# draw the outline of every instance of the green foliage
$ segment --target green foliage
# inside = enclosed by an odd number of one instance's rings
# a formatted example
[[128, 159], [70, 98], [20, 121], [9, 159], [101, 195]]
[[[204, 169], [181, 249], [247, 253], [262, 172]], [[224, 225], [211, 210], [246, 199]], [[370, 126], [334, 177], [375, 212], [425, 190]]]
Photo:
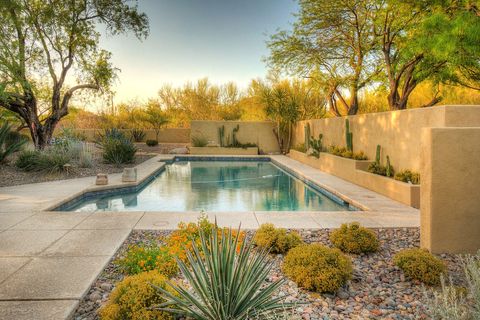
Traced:
[[353, 271], [352, 264], [349, 258], [343, 254], [340, 250], [329, 248], [320, 244], [311, 244], [307, 245], [302, 245], [292, 249], [286, 255], [283, 265], [283, 270], [287, 276], [297, 283], [301, 287], [313, 291], [324, 293], [325, 292], [334, 292], [344, 285], [351, 277]]
[[172, 320], [175, 318], [166, 312], [151, 308], [166, 301], [161, 296], [157, 294], [157, 289], [170, 290], [167, 285], [167, 278], [156, 271], [149, 271], [126, 277], [120, 282], [116, 286], [111, 294], [107, 303], [99, 311], [100, 320], [122, 320], [126, 319], [135, 320]]
[[348, 119], [345, 119], [345, 135], [346, 147], [348, 151], [353, 152], [353, 134], [354, 133], [350, 132], [350, 124]]
[[300, 236], [297, 232], [293, 231], [288, 233], [285, 229], [281, 228], [277, 228], [272, 224], [266, 223], [268, 224], [262, 224], [256, 232], [253, 240], [255, 245], [263, 249], [267, 249], [272, 253], [279, 253], [283, 254], [288, 252], [289, 250], [302, 244], [303, 242]]
[[73, 128], [71, 127], [61, 127], [63, 128], [59, 128], [59, 130], [57, 134], [56, 133], [56, 137], [63, 140], [74, 141], [85, 141], [86, 139], [85, 135], [82, 134], [78, 132]]
[[352, 152], [348, 150], [344, 147], [334, 146], [336, 145], [331, 145], [328, 149], [327, 151], [332, 154], [338, 156], [351, 159], [358, 160], [368, 160], [368, 158], [362, 151], [355, 153]]
[[386, 159], [386, 170], [385, 172], [387, 177], [393, 177], [394, 175], [394, 171], [392, 166], [391, 165], [389, 156], [387, 154]]
[[157, 271], [161, 274], [169, 278], [177, 274], [178, 270], [177, 264], [173, 255], [168, 252], [168, 248], [155, 245], [132, 245], [121, 259], [118, 259], [116, 262], [123, 270], [126, 274], [131, 275], [153, 270]]
[[393, 259], [394, 264], [400, 268], [405, 274], [409, 278], [420, 281], [428, 285], [438, 285], [440, 282], [440, 276], [446, 273], [446, 269], [445, 265], [441, 260], [425, 250], [417, 248], [405, 249], [396, 254]]
[[201, 136], [191, 136], [192, 146], [197, 147], [205, 147], [208, 145], [208, 141], [205, 137]]
[[4, 161], [7, 157], [16, 152], [21, 150], [27, 142], [21, 135], [17, 135], [11, 131], [11, 128], [9, 124], [5, 122], [0, 128], [0, 163]]
[[144, 116], [143, 120], [149, 124], [151, 128], [155, 131], [156, 135], [156, 139], [158, 142], [159, 138], [159, 134], [162, 127], [166, 125], [169, 121], [169, 119], [166, 113], [157, 105], [153, 103], [149, 103], [151, 104], [148, 104], [146, 109], [144, 112]]
[[420, 174], [416, 172], [411, 171], [407, 169], [408, 170], [405, 170], [395, 173], [394, 179], [400, 181], [408, 183], [412, 183], [412, 184], [416, 185], [420, 184]]
[[393, 177], [395, 173], [395, 169], [391, 166], [389, 157], [388, 154], [386, 158], [387, 162], [385, 167], [380, 162], [380, 156], [381, 146], [377, 144], [376, 153], [376, 157], [375, 162], [371, 163], [368, 167], [367, 170], [368, 172], [388, 177]]
[[146, 133], [144, 130], [137, 128], [133, 128], [130, 133], [131, 133], [131, 136], [134, 142], [140, 142], [144, 141], [145, 137], [146, 137]]
[[33, 151], [22, 151], [18, 156], [15, 165], [18, 169], [25, 171], [40, 172], [44, 172], [51, 173], [60, 172], [65, 170], [65, 165], [70, 163], [71, 159], [71, 155], [67, 152], [51, 148], [41, 151], [37, 150]]
[[330, 235], [330, 240], [333, 244], [336, 247], [344, 252], [357, 254], [364, 253], [376, 252], [379, 247], [379, 242], [376, 235], [373, 231], [360, 226], [360, 223], [354, 222], [350, 224], [342, 224], [340, 228], [333, 231]]
[[218, 132], [219, 142], [220, 147], [224, 147], [225, 145], [225, 127], [223, 124], [222, 126], [218, 128]]
[[379, 165], [380, 164], [381, 154], [381, 147], [382, 146], [378, 145], [377, 144], [376, 151], [375, 163]]
[[134, 145], [129, 139], [121, 138], [120, 139], [114, 138], [109, 138], [102, 140], [101, 144], [103, 160], [107, 163], [118, 165], [122, 164], [133, 163], [135, 159], [135, 155], [137, 151], [137, 149]]
[[193, 244], [193, 252], [188, 253], [188, 265], [179, 259], [179, 267], [184, 277], [193, 288], [188, 291], [181, 286], [172, 284], [172, 288], [178, 294], [176, 296], [163, 288], [158, 288], [159, 292], [170, 301], [159, 305], [159, 310], [169, 311], [183, 316], [195, 319], [241, 320], [251, 318], [273, 312], [283, 310], [285, 304], [281, 304], [283, 297], [272, 297], [284, 282], [284, 278], [268, 284], [265, 280], [268, 276], [273, 266], [268, 260], [268, 254], [264, 251], [258, 252], [254, 251], [252, 243], [245, 241], [239, 246], [240, 239], [239, 232], [235, 237], [231, 230], [219, 232], [213, 232], [208, 236], [201, 230], [200, 235], [201, 245]]
[[158, 141], [157, 140], [147, 139], [149, 140], [145, 140], [147, 141], [145, 142], [147, 146], [152, 147], [156, 146], [158, 145]]
[[137, 149], [131, 140], [121, 131], [115, 128], [104, 129], [103, 133], [100, 133], [98, 138], [97, 143], [102, 150], [102, 154], [103, 160], [107, 163], [118, 165], [130, 163], [134, 162]]

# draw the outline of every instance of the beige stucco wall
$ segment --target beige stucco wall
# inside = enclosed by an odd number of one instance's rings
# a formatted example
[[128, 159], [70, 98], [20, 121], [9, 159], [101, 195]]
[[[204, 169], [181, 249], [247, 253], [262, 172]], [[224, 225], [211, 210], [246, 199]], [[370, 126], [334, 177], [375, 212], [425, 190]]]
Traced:
[[423, 163], [421, 171], [422, 178], [421, 199], [421, 246], [430, 250], [435, 253], [447, 252], [458, 253], [473, 253], [480, 249], [480, 145], [480, 127], [474, 128], [426, 128], [422, 130], [422, 142], [421, 146]]
[[239, 124], [240, 128], [237, 134], [237, 139], [242, 143], [255, 143], [259, 148], [259, 153], [266, 154], [279, 153], [279, 149], [277, 141], [273, 132], [274, 125], [270, 122], [266, 122], [248, 121], [244, 122], [240, 121], [191, 121], [191, 137], [201, 136], [207, 139], [211, 145], [219, 145], [218, 129], [223, 125], [225, 126], [225, 136], [232, 133], [233, 128], [235, 128]]
[[[159, 137], [159, 143], [171, 143], [188, 144], [190, 141], [190, 128], [165, 128], [160, 130]], [[94, 141], [97, 134], [103, 130], [97, 129], [77, 129], [76, 131], [86, 136], [88, 141]], [[156, 139], [156, 134], [154, 130], [150, 129], [144, 129], [146, 135], [146, 139]], [[121, 130], [127, 132], [130, 130]]]
[[322, 132], [324, 147], [333, 144], [345, 147], [345, 118], [349, 118], [350, 130], [353, 134], [353, 143], [354, 151], [364, 151], [370, 159], [374, 159], [377, 145], [382, 145], [382, 162], [388, 154], [395, 170], [409, 169], [419, 171], [421, 166], [420, 156], [421, 148], [420, 139], [422, 128], [427, 127], [439, 127], [452, 126], [459, 127], [480, 126], [480, 106], [436, 106], [436, 107], [367, 114], [345, 117], [300, 121], [294, 129], [293, 145], [304, 142], [304, 127], [306, 123], [310, 123], [311, 133], [316, 137]]

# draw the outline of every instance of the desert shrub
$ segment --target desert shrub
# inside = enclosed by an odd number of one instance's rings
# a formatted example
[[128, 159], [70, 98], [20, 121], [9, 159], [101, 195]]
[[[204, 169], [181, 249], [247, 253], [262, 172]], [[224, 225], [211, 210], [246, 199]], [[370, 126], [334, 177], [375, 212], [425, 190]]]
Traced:
[[121, 320], [125, 319], [138, 320], [167, 320], [174, 319], [168, 312], [152, 309], [151, 307], [166, 302], [161, 296], [157, 294], [157, 288], [161, 288], [168, 290], [166, 282], [167, 278], [156, 271], [150, 271], [127, 277], [123, 280], [119, 282], [111, 294], [106, 305], [99, 310], [99, 315], [102, 320]]
[[428, 285], [438, 285], [440, 282], [440, 276], [446, 272], [445, 264], [438, 258], [426, 250], [417, 248], [413, 248], [411, 249], [406, 249], [401, 251], [395, 255], [393, 260], [395, 265], [397, 265], [405, 274], [409, 278], [420, 281]]
[[305, 153], [307, 152], [306, 148], [305, 143], [301, 143], [299, 144], [298, 144], [292, 147], [292, 149], [300, 152]]
[[62, 127], [57, 131], [56, 138], [59, 139], [72, 140], [81, 141], [85, 141], [87, 140], [85, 135], [79, 132], [73, 128], [67, 127]]
[[106, 138], [101, 141], [101, 147], [103, 151], [102, 155], [105, 162], [108, 163], [117, 165], [122, 164], [130, 163], [134, 162], [135, 156], [137, 150], [133, 143], [129, 139], [123, 138]]
[[[200, 234], [204, 234], [208, 237], [212, 232], [221, 233], [224, 229], [219, 228], [214, 224], [210, 222], [205, 214], [202, 214], [196, 223], [186, 223], [182, 222], [178, 224], [177, 229], [171, 233], [168, 237], [163, 240], [171, 255], [176, 257], [185, 262], [187, 261], [187, 252], [192, 251], [194, 243], [201, 249], [200, 240]], [[244, 232], [240, 232], [239, 236], [240, 244], [245, 237]], [[237, 231], [233, 231], [234, 235], [236, 236]]]
[[[4, 146], [5, 148], [9, 148], [13, 147], [17, 150], [15, 152], [23, 149], [25, 145], [30, 139], [28, 136], [19, 132], [14, 130], [10, 130], [7, 135], [4, 141]], [[20, 146], [19, 147], [15, 146], [15, 145], [19, 144]]]
[[156, 146], [158, 145], [158, 141], [156, 140], [152, 140], [148, 139], [150, 140], [146, 140], [146, 145], [150, 147]]
[[357, 160], [368, 160], [368, 158], [364, 153], [363, 151], [357, 152], [353, 152], [344, 147], [334, 146], [336, 145], [332, 145], [326, 150], [330, 153], [334, 155], [346, 158]]
[[208, 141], [205, 137], [201, 136], [191, 136], [192, 146], [197, 147], [206, 147], [208, 145]]
[[11, 129], [10, 125], [8, 123], [4, 123], [0, 128], [0, 162], [3, 162], [7, 157], [16, 152], [21, 150], [28, 140], [22, 139], [21, 136], [17, 136]]
[[401, 181], [403, 182], [415, 184], [415, 185], [420, 184], [420, 175], [419, 173], [408, 170], [402, 170], [404, 171], [397, 172], [394, 177], [395, 180]]
[[146, 132], [143, 130], [139, 128], [133, 128], [130, 133], [133, 140], [133, 141], [137, 142], [141, 142], [145, 139], [146, 135]]
[[270, 250], [270, 252], [275, 253], [287, 253], [290, 249], [299, 245], [303, 242], [300, 236], [297, 232], [292, 232], [288, 233], [285, 229], [281, 228], [277, 228], [272, 224], [262, 224], [255, 234], [254, 239], [254, 244], [258, 247]]
[[15, 165], [18, 169], [25, 171], [44, 172], [49, 172], [51, 173], [63, 171], [65, 169], [65, 165], [69, 163], [72, 157], [66, 152], [56, 150], [52, 149], [47, 149], [41, 151], [37, 150], [33, 151], [22, 151], [18, 156]]
[[123, 132], [116, 128], [108, 128], [99, 133], [97, 137], [97, 141], [100, 145], [102, 141], [102, 140], [106, 140], [113, 139], [119, 140], [128, 139]]
[[132, 245], [127, 251], [124, 257], [123, 257], [115, 262], [122, 268], [124, 272], [130, 275], [136, 274], [147, 271], [155, 270], [169, 278], [175, 275], [179, 271], [174, 257], [168, 253], [166, 247], [161, 247], [157, 245], [152, 245], [148, 246], [142, 245]]
[[[164, 305], [174, 307], [164, 309], [188, 318], [201, 319], [232, 320], [251, 319], [258, 316], [263, 319], [263, 315], [282, 310], [285, 305], [280, 303], [284, 297], [274, 297], [275, 293], [285, 281], [283, 277], [273, 282], [265, 282], [274, 265], [268, 262], [268, 255], [266, 251], [254, 251], [251, 242], [242, 240], [237, 232], [235, 236], [230, 228], [219, 232], [211, 232], [209, 236], [200, 230], [200, 245], [193, 243], [193, 253], [188, 256], [188, 262], [179, 261], [179, 267], [184, 277], [191, 284], [191, 290], [187, 291], [181, 286], [171, 285], [177, 296], [162, 288], [158, 289], [169, 301]], [[238, 242], [242, 243], [239, 248]]]
[[302, 245], [292, 249], [286, 254], [283, 266], [283, 272], [301, 287], [309, 290], [319, 292], [334, 292], [344, 285], [351, 277], [353, 271], [352, 264], [349, 257], [345, 256], [339, 249], [333, 248], [329, 248], [320, 244], [311, 244], [307, 245]]
[[93, 156], [91, 151], [89, 150], [84, 146], [83, 146], [78, 158], [78, 166], [81, 168], [89, 168], [93, 167]]
[[330, 240], [333, 244], [337, 248], [344, 252], [357, 254], [361, 253], [365, 253], [374, 252], [378, 250], [379, 244], [377, 237], [373, 231], [366, 228], [360, 226], [359, 223], [354, 222], [350, 224], [342, 224], [340, 228], [333, 231], [330, 235]]

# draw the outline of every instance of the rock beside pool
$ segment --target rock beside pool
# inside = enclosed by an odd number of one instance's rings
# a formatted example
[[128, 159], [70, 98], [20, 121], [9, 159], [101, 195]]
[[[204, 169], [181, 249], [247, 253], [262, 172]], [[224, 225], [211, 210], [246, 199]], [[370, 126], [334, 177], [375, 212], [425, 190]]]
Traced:
[[180, 148], [175, 148], [171, 150], [170, 150], [169, 154], [188, 154], [189, 152], [188, 148], [184, 147]]

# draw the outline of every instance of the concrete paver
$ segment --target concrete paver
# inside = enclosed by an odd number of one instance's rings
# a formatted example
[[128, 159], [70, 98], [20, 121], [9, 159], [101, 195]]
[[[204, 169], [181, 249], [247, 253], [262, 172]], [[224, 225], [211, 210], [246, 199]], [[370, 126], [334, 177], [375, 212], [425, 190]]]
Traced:
[[0, 283], [7, 279], [9, 277], [15, 272], [18, 270], [30, 261], [31, 261], [31, 258], [17, 257], [0, 257]]
[[49, 246], [64, 235], [66, 234], [67, 230], [41, 230], [43, 231], [35, 230], [6, 230], [0, 234], [0, 257], [5, 256], [33, 256], [39, 254]]
[[78, 304], [78, 300], [50, 300], [46, 301], [0, 301], [0, 318], [4, 320], [62, 320], [68, 318], [70, 314], [72, 314]]

